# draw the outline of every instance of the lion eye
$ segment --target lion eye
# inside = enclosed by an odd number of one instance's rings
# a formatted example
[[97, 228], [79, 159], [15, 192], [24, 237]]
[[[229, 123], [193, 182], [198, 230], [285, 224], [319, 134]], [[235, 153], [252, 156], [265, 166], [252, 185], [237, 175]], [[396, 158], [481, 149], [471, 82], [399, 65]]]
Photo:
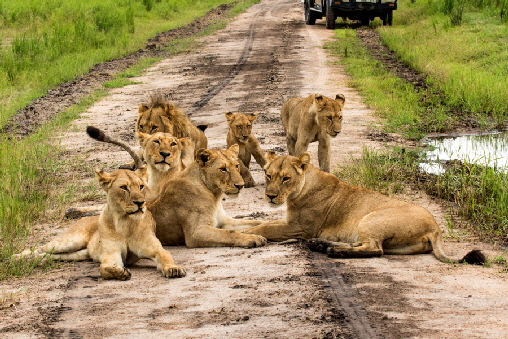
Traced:
[[268, 175], [267, 173], [266, 177], [269, 181], [270, 180], [272, 179], [271, 175]]
[[330, 116], [328, 116], [328, 119], [331, 121], [333, 121], [333, 118]]
[[243, 129], [243, 126], [242, 125], [238, 125], [237, 128], [239, 129]]
[[220, 167], [220, 171], [225, 172], [227, 172], [227, 168], [226, 167], [222, 167], [221, 169]]
[[128, 189], [127, 185], [123, 185], [119, 187], [122, 188], [120, 189], [127, 191], [128, 191]]
[[139, 125], [139, 129], [142, 130], [143, 129], [143, 125]]
[[140, 185], [140, 190], [142, 190], [146, 187], [144, 185]]
[[282, 182], [285, 183], [287, 183], [290, 179], [290, 177], [283, 177], [283, 178]]
[[158, 145], [160, 145], [160, 140], [154, 140], [154, 143]]
[[172, 142], [171, 141], [170, 146], [175, 146], [178, 144], [176, 142]]
[[151, 130], [152, 132], [158, 129], [158, 127], [156, 126], [152, 126]]
[[247, 128], [251, 128], [251, 125], [247, 125]]

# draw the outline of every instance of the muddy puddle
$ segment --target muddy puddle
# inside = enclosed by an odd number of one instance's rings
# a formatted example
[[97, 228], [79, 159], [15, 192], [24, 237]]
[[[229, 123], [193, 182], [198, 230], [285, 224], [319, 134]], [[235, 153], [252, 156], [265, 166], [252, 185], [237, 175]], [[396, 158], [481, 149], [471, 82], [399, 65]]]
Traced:
[[426, 172], [438, 175], [444, 173], [444, 164], [448, 161], [457, 160], [491, 167], [501, 171], [508, 171], [508, 131], [491, 133], [454, 136], [444, 136], [426, 137], [424, 141], [426, 148], [420, 168]]

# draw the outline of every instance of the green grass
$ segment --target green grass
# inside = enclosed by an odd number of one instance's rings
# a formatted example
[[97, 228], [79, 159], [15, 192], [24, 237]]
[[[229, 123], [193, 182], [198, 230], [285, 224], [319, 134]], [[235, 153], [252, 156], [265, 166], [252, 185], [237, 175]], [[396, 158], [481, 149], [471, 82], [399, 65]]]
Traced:
[[[79, 2], [68, 0], [0, 0], [0, 122], [0, 127], [19, 109], [57, 85], [84, 73], [97, 63], [124, 56], [144, 47], [146, 41], [157, 33], [182, 26], [220, 4], [234, 2], [227, 0], [205, 0], [201, 1], [179, 0], [112, 0]], [[64, 112], [45, 125], [36, 133], [24, 139], [10, 139], [3, 135], [0, 139], [0, 280], [32, 273], [38, 263], [27, 261], [17, 262], [5, 260], [26, 246], [26, 239], [35, 223], [62, 219], [62, 205], [86, 196], [94, 197], [96, 193], [82, 193], [83, 187], [76, 187], [71, 178], [61, 174], [78, 165], [61, 158], [61, 150], [51, 142], [52, 137], [68, 127], [70, 122], [95, 102], [108, 93], [104, 90], [99, 90]], [[141, 60], [133, 67], [115, 76], [105, 87], [110, 88], [132, 83], [131, 78], [136, 76], [159, 59], [147, 58]], [[195, 39], [187, 38], [171, 42], [167, 47], [168, 53], [179, 53], [197, 47]], [[232, 15], [259, 1], [246, 0], [237, 2]], [[218, 21], [203, 34], [207, 34], [225, 24]]]
[[[442, 92], [446, 105], [456, 107], [459, 114], [472, 116], [482, 127], [494, 127], [506, 124], [508, 120], [508, 101], [506, 100], [508, 84], [508, 28], [506, 12], [502, 18], [501, 11], [507, 6], [508, 1], [502, 0], [496, 1], [448, 0], [444, 2], [432, 1], [400, 2], [399, 8], [394, 15], [394, 26], [379, 28], [379, 33], [389, 48], [395, 52], [401, 60], [410, 65], [427, 76], [434, 89]], [[463, 6], [460, 20], [453, 18], [457, 8]]]

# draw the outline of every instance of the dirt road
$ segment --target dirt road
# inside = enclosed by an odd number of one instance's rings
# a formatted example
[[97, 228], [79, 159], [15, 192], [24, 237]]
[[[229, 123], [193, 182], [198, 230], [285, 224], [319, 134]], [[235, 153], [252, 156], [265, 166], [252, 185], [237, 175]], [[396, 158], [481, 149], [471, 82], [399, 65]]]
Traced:
[[[300, 242], [281, 244], [273, 243], [258, 249], [226, 248], [189, 249], [182, 247], [168, 247], [176, 262], [187, 269], [187, 277], [180, 279], [163, 279], [150, 261], [142, 261], [132, 268], [132, 279], [125, 282], [101, 280], [97, 264], [89, 262], [70, 264], [46, 274], [4, 282], [0, 286], [0, 338], [275, 338], [387, 338], [506, 338], [508, 331], [508, 276], [497, 268], [442, 264], [431, 255], [401, 256], [351, 260], [329, 259], [322, 255], [308, 252]], [[304, 26], [301, 2], [297, 0], [268, 1], [262, 0], [216, 34], [203, 38], [203, 47], [190, 54], [173, 57], [162, 61], [134, 80], [141, 83], [114, 90], [83, 114], [70, 131], [58, 137], [72, 159], [87, 159], [87, 178], [83, 178], [83, 186], [90, 180], [91, 166], [113, 168], [129, 160], [128, 155], [89, 139], [84, 132], [86, 125], [98, 126], [134, 145], [133, 131], [137, 108], [155, 90], [163, 90], [188, 113], [196, 124], [209, 124], [206, 132], [211, 148], [224, 148], [227, 128], [223, 112], [259, 112], [260, 116], [253, 129], [264, 149], [287, 152], [279, 115], [281, 105], [289, 97], [320, 93], [329, 96], [341, 93], [346, 96], [343, 131], [333, 142], [332, 165], [340, 163], [360, 154], [363, 147], [382, 148], [383, 144], [367, 139], [369, 127], [375, 121], [359, 94], [347, 86], [347, 77], [341, 69], [331, 64], [321, 45], [334, 34], [320, 22], [315, 26]], [[251, 166], [257, 187], [242, 190], [239, 199], [223, 201], [229, 216], [254, 216], [268, 221], [285, 215], [283, 209], [270, 209], [263, 201], [263, 172], [254, 162]], [[446, 252], [459, 256], [474, 247], [486, 249], [488, 254], [494, 254], [486, 244], [447, 241]], [[416, 193], [405, 197], [426, 207], [442, 222], [443, 216], [440, 206], [422, 194]], [[45, 240], [64, 229], [65, 225], [44, 225], [38, 239]], [[317, 145], [311, 145], [310, 152], [316, 157]]]

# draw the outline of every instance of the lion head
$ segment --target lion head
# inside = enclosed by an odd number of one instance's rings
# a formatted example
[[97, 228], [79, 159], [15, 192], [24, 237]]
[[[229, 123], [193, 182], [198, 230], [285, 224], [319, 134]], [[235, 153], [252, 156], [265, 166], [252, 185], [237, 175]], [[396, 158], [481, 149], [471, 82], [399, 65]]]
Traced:
[[236, 143], [226, 150], [216, 150], [200, 149], [196, 152], [195, 161], [198, 163], [203, 181], [212, 192], [223, 192], [229, 195], [237, 195], [244, 186], [244, 182], [240, 173], [238, 158], [239, 147]]
[[108, 208], [112, 208], [114, 212], [121, 216], [127, 216], [135, 218], [140, 218], [146, 212], [145, 197], [148, 191], [145, 181], [146, 172], [146, 168], [142, 168], [135, 171], [120, 169], [110, 173], [105, 172], [95, 168], [95, 175], [101, 186], [107, 194]]
[[266, 180], [265, 198], [270, 204], [279, 205], [285, 203], [288, 198], [296, 197], [301, 191], [305, 182], [304, 178], [304, 174], [310, 163], [310, 154], [307, 152], [302, 153], [299, 157], [289, 156], [278, 156], [273, 152], [267, 152], [265, 157], [267, 162], [265, 166]]
[[158, 132], [154, 134], [148, 134], [141, 132], [137, 132], [136, 136], [140, 143], [143, 149], [143, 156], [148, 166], [154, 168], [160, 172], [165, 172], [180, 165], [184, 152], [188, 152], [193, 155], [193, 149], [191, 149], [191, 142], [190, 138], [177, 138], [168, 133]]
[[345, 101], [345, 97], [341, 94], [337, 94], [335, 99], [333, 100], [317, 93], [314, 97], [313, 107], [317, 114], [318, 123], [325, 132], [332, 137], [335, 137], [341, 132], [343, 115], [342, 114], [342, 110], [344, 106]]
[[230, 130], [235, 138], [238, 142], [243, 143], [247, 142], [248, 139], [252, 132], [252, 126], [256, 119], [257, 119], [258, 115], [257, 113], [253, 113], [248, 115], [240, 113], [235, 114], [231, 112], [226, 112], [225, 114]]

